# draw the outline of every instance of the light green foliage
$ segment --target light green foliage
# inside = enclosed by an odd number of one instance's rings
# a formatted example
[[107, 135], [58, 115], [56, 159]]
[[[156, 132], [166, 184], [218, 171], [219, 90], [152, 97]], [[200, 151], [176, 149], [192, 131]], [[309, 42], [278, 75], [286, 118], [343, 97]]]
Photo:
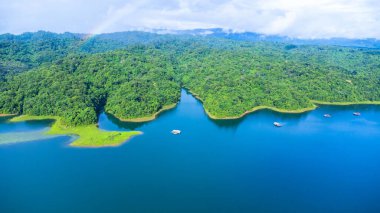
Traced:
[[71, 143], [70, 142], [70, 146], [83, 147], [98, 147], [117, 146], [131, 138], [133, 136], [141, 134], [140, 132], [136, 131], [121, 132], [111, 131], [104, 131], [97, 128], [94, 124], [90, 125], [70, 126], [65, 125], [62, 121], [60, 117], [54, 116], [23, 116], [15, 117], [11, 119], [11, 122], [17, 122], [35, 120], [55, 120], [53, 125], [47, 134], [52, 135], [69, 135], [78, 136], [78, 138]]
[[146, 34], [131, 34], [124, 39], [124, 34], [100, 37], [85, 41], [79, 35], [67, 34], [59, 35], [40, 32], [36, 34], [17, 36], [0, 36], [0, 114], [18, 114], [59, 116], [63, 124], [70, 126], [77, 126], [96, 123], [98, 112], [103, 110], [125, 120], [137, 120], [150, 117], [167, 106], [175, 104], [179, 99], [181, 86], [189, 89], [201, 98], [208, 113], [215, 118], [223, 118], [236, 117], [255, 108], [262, 106], [283, 111], [297, 112], [314, 108], [314, 101], [339, 103], [344, 102], [360, 102], [373, 103], [380, 100], [380, 52], [376, 49], [366, 49], [330, 46], [300, 46], [271, 42], [257, 42], [253, 43], [195, 36], [170, 36]]

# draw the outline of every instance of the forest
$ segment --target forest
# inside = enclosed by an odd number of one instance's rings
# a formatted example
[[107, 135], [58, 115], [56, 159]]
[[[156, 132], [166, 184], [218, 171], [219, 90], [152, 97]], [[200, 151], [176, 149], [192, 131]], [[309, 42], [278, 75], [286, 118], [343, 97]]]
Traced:
[[332, 45], [304, 45], [273, 41], [243, 41], [212, 37], [185, 35], [159, 35], [151, 33], [135, 32], [97, 35], [89, 38], [84, 35], [68, 33], [59, 34], [40, 32], [17, 35], [6, 34], [0, 36], [0, 114], [19, 114], [47, 116], [59, 116], [66, 125], [76, 126], [96, 123], [99, 112], [104, 111], [124, 120], [151, 116], [166, 106], [179, 102], [181, 88], [188, 89], [202, 101], [208, 114], [214, 118], [231, 118], [236, 117], [256, 107], [263, 106], [292, 112], [313, 108], [316, 102], [341, 103], [345, 102], [358, 103], [375, 103], [380, 101], [380, 49], [361, 47], [347, 47]]

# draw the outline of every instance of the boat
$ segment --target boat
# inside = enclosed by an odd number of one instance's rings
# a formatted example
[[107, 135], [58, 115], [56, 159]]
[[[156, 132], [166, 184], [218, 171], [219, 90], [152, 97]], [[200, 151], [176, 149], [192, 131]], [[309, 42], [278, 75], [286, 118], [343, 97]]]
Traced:
[[359, 112], [354, 112], [353, 115], [356, 116], [360, 116], [362, 114]]
[[274, 122], [273, 125], [277, 127], [282, 127], [283, 125], [277, 122]]
[[327, 118], [331, 118], [332, 117], [331, 114], [324, 114], [324, 117]]
[[179, 130], [172, 130], [171, 133], [175, 135], [180, 134], [182, 132]]

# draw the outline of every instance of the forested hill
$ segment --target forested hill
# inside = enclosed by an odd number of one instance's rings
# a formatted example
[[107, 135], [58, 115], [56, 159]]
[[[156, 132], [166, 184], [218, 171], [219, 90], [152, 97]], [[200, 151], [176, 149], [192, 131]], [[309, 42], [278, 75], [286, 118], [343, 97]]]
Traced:
[[179, 100], [181, 86], [187, 88], [194, 93], [202, 100], [209, 115], [215, 118], [234, 118], [258, 106], [272, 107], [278, 110], [299, 111], [312, 108], [315, 101], [337, 103], [348, 102], [375, 103], [380, 100], [380, 50], [376, 48], [365, 48], [319, 45], [300, 45], [270, 41], [238, 41], [229, 39], [195, 35], [161, 35], [149, 33], [137, 32], [106, 34], [89, 37], [79, 34], [38, 32], [19, 35], [0, 35], [0, 114], [59, 115], [67, 125], [78, 125], [95, 123], [99, 112], [103, 110], [120, 118], [127, 120], [151, 116], [166, 106], [174, 104]]
[[104, 108], [108, 112], [122, 118], [133, 118], [142, 117], [153, 114], [164, 106], [178, 102], [180, 90], [179, 83], [174, 80], [174, 69], [168, 58], [156, 49], [141, 47], [133, 47], [122, 51], [116, 51], [98, 54], [84, 54], [70, 55], [51, 64], [41, 66], [14, 76], [8, 77], [6, 81], [2, 82], [0, 104], [2, 113], [12, 113], [34, 115], [57, 115], [63, 117], [66, 123], [76, 125], [93, 123], [97, 121], [97, 113]]

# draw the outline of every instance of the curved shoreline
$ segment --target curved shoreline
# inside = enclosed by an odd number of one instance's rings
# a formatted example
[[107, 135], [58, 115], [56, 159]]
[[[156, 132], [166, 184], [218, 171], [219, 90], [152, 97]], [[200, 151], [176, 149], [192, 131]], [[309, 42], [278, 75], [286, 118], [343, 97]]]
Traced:
[[12, 118], [9, 122], [19, 122], [23, 121], [44, 120], [54, 120], [54, 122], [50, 129], [43, 134], [54, 135], [60, 135], [77, 136], [77, 138], [70, 142], [69, 146], [73, 147], [92, 148], [112, 147], [116, 147], [121, 145], [128, 141], [134, 136], [142, 134], [142, 132], [138, 131], [129, 131], [125, 132], [111, 131], [107, 131], [97, 128], [96, 124], [87, 125], [81, 126], [70, 127], [66, 126], [61, 123], [60, 117], [56, 116], [36, 116], [23, 115]]
[[342, 106], [359, 105], [380, 105], [380, 101], [367, 101], [351, 102], [327, 102], [321, 101], [311, 100], [311, 102], [317, 105], [325, 105], [338, 106]]
[[167, 110], [169, 110], [175, 108], [179, 102], [176, 103], [164, 106], [158, 111], [157, 112], [150, 116], [145, 117], [137, 118], [128, 119], [120, 118], [111, 113], [107, 112], [105, 112], [111, 115], [119, 120], [123, 122], [133, 122], [137, 123], [142, 122], [146, 122], [154, 120], [158, 117], [159, 114]]
[[223, 117], [217, 117], [211, 114], [204, 106], [204, 101], [195, 93], [194, 93], [190, 90], [188, 90], [194, 97], [202, 103], [205, 112], [211, 119], [218, 120], [231, 120], [243, 118], [245, 116], [256, 111], [262, 110], [265, 109], [271, 110], [277, 112], [291, 114], [298, 114], [306, 112], [311, 111], [317, 108], [317, 106], [315, 105], [311, 107], [307, 108], [304, 108], [296, 110], [289, 110], [281, 109], [273, 107], [265, 106], [257, 106], [237, 116]]
[[216, 117], [212, 115], [205, 109], [206, 114], [211, 118], [215, 120], [231, 120], [243, 118], [245, 116], [256, 111], [262, 110], [267, 109], [265, 110], [270, 110], [276, 112], [287, 114], [299, 114], [314, 110], [318, 107], [316, 106], [311, 107], [307, 108], [303, 108], [298, 110], [289, 110], [279, 109], [274, 107], [262, 106], [259, 106], [255, 107], [250, 110], [246, 111], [238, 116], [224, 117]]
[[312, 107], [304, 108], [296, 110], [290, 110], [280, 109], [275, 107], [263, 106], [257, 106], [237, 116], [223, 117], [217, 117], [211, 114], [204, 106], [204, 102], [199, 96], [199, 95], [187, 88], [185, 88], [188, 92], [192, 94], [193, 96], [194, 97], [202, 103], [205, 112], [211, 119], [218, 120], [231, 120], [243, 118], [245, 116], [256, 111], [262, 110], [265, 109], [270, 110], [276, 112], [290, 114], [298, 114], [314, 110], [320, 105], [342, 106], [359, 105], [380, 105], [380, 101], [372, 101], [350, 102], [325, 102], [321, 101], [311, 100], [309, 101], [314, 104], [313, 105]]
[[[256, 111], [263, 110], [263, 109], [270, 110], [275, 112], [291, 114], [298, 114], [314, 110], [320, 105], [342, 106], [357, 105], [380, 105], [380, 101], [371, 101], [349, 102], [328, 102], [312, 100], [309, 101], [314, 104], [311, 107], [294, 110], [278, 109], [280, 108], [265, 106], [257, 106], [237, 116], [223, 117], [218, 117], [211, 114], [204, 106], [204, 101], [199, 97], [200, 96], [189, 89], [183, 88], [188, 92], [195, 98], [202, 103], [204, 111], [208, 117], [214, 120], [231, 120], [243, 118], [245, 116]], [[0, 114], [0, 117], [18, 116], [9, 121], [14, 122], [30, 120], [46, 120], [50, 119], [55, 121], [52, 127], [46, 134], [69, 135], [75, 135], [80, 136], [80, 134], [71, 132], [70, 129], [83, 128], [93, 126], [89, 125], [80, 127], [65, 127], [59, 122], [60, 118], [56, 116], [33, 116], [23, 115], [17, 116], [16, 114]], [[145, 122], [155, 120], [159, 114], [165, 111], [176, 107], [179, 102], [173, 104], [167, 105], [163, 107], [157, 112], [150, 116], [146, 117], [130, 119], [124, 119], [117, 117], [111, 113], [110, 114], [117, 119], [123, 122]], [[117, 143], [99, 145], [87, 143], [83, 145], [74, 141], [69, 146], [84, 147], [90, 147], [94, 148], [99, 147], [111, 147], [120, 146], [123, 142]], [[143, 132], [133, 131], [131, 135], [127, 137], [126, 141], [130, 139], [134, 135], [142, 134]], [[99, 129], [94, 125], [93, 125], [98, 131], [106, 133], [119, 133], [117, 132], [109, 132]]]

